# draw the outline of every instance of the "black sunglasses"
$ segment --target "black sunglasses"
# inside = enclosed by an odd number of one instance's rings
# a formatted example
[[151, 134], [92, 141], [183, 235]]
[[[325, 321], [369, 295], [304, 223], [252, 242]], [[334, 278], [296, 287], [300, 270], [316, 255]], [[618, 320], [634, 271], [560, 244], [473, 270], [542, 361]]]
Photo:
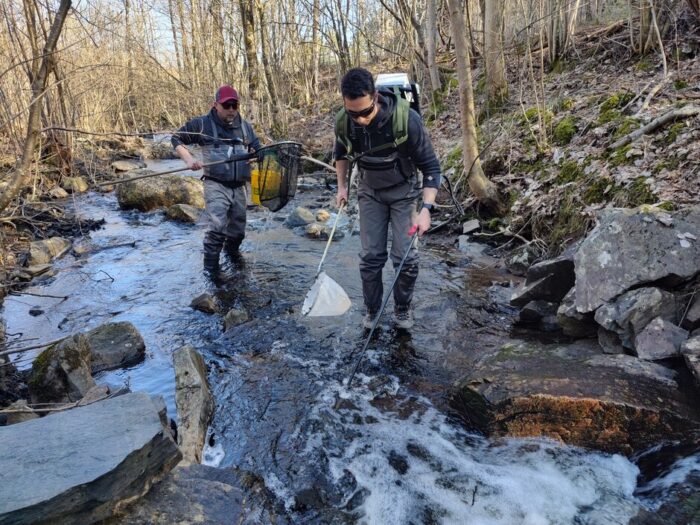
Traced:
[[354, 119], [366, 117], [370, 115], [373, 111], [375, 107], [375, 100], [373, 100], [372, 104], [368, 107], [362, 110], [358, 111], [353, 111], [346, 108], [345, 110], [348, 116]]
[[225, 109], [227, 110], [232, 109], [237, 109], [238, 107], [238, 102], [236, 101], [232, 102], [229, 102], [221, 103], [221, 106]]

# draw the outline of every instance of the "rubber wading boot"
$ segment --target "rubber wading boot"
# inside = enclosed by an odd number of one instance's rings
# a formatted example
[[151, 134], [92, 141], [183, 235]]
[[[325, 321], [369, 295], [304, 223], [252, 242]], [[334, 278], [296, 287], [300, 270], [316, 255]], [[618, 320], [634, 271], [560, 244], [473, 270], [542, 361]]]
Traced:
[[241, 262], [242, 256], [240, 249], [241, 241], [226, 240], [224, 247], [224, 251], [229, 260], [233, 263]]
[[412, 311], [409, 306], [396, 306], [394, 313], [394, 322], [397, 328], [407, 330], [413, 327], [414, 323], [414, 319]]
[[204, 275], [209, 279], [215, 283], [219, 281], [221, 276], [220, 273], [219, 257], [219, 253], [215, 253], [205, 252], [203, 260], [203, 267]]

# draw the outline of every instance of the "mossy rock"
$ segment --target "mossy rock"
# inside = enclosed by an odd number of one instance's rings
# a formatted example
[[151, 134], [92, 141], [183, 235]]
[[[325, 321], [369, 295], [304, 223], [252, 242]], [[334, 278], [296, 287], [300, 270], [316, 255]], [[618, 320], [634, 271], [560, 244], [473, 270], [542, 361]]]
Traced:
[[570, 143], [577, 130], [577, 121], [576, 117], [569, 115], [560, 120], [554, 129], [553, 136], [554, 142], [560, 145], [565, 145]]

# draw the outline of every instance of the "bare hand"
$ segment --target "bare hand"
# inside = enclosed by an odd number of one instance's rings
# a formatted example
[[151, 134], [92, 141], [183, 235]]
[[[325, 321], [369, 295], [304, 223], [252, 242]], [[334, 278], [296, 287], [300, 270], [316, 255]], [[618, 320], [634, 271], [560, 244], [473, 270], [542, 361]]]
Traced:
[[414, 228], [417, 228], [420, 237], [430, 229], [431, 222], [431, 218], [429, 210], [425, 208], [423, 208], [418, 215], [413, 225], [412, 231], [415, 231]]
[[343, 203], [347, 204], [348, 196], [348, 192], [347, 188], [338, 188], [338, 191], [336, 197], [336, 204], [339, 208]]
[[196, 160], [193, 159], [192, 161], [187, 163], [188, 168], [193, 171], [196, 171], [202, 169], [202, 164], [200, 161]]

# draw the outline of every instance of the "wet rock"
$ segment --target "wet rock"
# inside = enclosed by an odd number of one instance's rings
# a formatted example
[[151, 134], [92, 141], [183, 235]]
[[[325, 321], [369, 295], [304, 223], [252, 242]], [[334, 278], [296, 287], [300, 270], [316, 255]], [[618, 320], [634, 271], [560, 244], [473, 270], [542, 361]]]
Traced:
[[185, 462], [194, 463], [200, 463], [207, 431], [214, 409], [214, 402], [208, 385], [206, 366], [202, 357], [195, 349], [188, 345], [177, 350], [173, 356], [175, 371], [176, 389], [175, 396], [179, 423], [177, 440]]
[[565, 296], [558, 308], [557, 313], [557, 321], [564, 334], [576, 338], [584, 338], [594, 336], [597, 332], [597, 328], [592, 313], [583, 314], [577, 311], [575, 305], [575, 287], [573, 287]]
[[167, 429], [164, 404], [161, 398], [154, 399], [143, 393], [135, 393], [109, 399], [17, 425], [0, 428], [0, 487], [0, 523], [93, 523], [110, 516], [119, 505], [143, 495], [152, 483], [175, 465], [181, 456]]
[[556, 315], [551, 314], [545, 316], [540, 320], [538, 324], [538, 328], [540, 331], [552, 333], [555, 332], [560, 332], [562, 329], [558, 322]]
[[42, 308], [38, 306], [33, 306], [28, 310], [29, 315], [36, 317], [44, 313], [44, 310], [40, 309]]
[[227, 331], [231, 328], [249, 321], [250, 317], [249, 313], [245, 309], [241, 308], [231, 308], [227, 313], [224, 318], [224, 331]]
[[105, 399], [110, 396], [111, 392], [110, 386], [102, 384], [100, 385], [96, 385], [87, 391], [83, 397], [78, 403], [77, 406], [83, 406], [91, 404]]
[[686, 364], [693, 377], [698, 388], [700, 388], [700, 336], [695, 336], [684, 342], [681, 347], [681, 353], [683, 356]]
[[599, 346], [600, 346], [605, 354], [624, 354], [625, 350], [620, 339], [619, 335], [615, 332], [610, 331], [599, 325], [597, 332]]
[[313, 213], [309, 209], [302, 207], [298, 207], [290, 214], [285, 221], [285, 225], [289, 227], [293, 227], [304, 226], [312, 223], [315, 221], [315, 217]]
[[146, 163], [139, 160], [129, 159], [127, 160], [120, 160], [112, 162], [111, 166], [115, 172], [125, 172], [134, 170], [139, 169], [146, 168]]
[[69, 193], [64, 189], [59, 186], [55, 186], [57, 187], [52, 188], [48, 193], [51, 198], [56, 199], [63, 199], [68, 197]]
[[[315, 239], [328, 240], [332, 230], [332, 226], [315, 222], [306, 226], [305, 232], [308, 237]], [[341, 239], [344, 237], [344, 233], [341, 230], [337, 229], [333, 235], [333, 240], [336, 241]]]
[[487, 246], [483, 244], [479, 243], [473, 242], [470, 236], [466, 235], [460, 235], [458, 238], [458, 250], [463, 253], [470, 257], [476, 257], [482, 255], [485, 250], [486, 250]]
[[176, 204], [169, 207], [166, 211], [166, 215], [169, 219], [182, 222], [191, 223], [195, 223], [199, 220], [200, 210], [197, 208], [187, 204]]
[[481, 228], [480, 221], [477, 219], [472, 219], [462, 224], [463, 228], [462, 234], [467, 235], [473, 233]]
[[89, 331], [86, 335], [92, 353], [91, 368], [93, 374], [103, 371], [132, 365], [141, 361], [145, 355], [145, 344], [142, 337], [134, 325], [128, 322], [117, 322], [115, 323], [107, 323]]
[[95, 386], [95, 382], [91, 374], [91, 354], [88, 338], [82, 334], [77, 334], [47, 348], [34, 360], [30, 377], [28, 383], [31, 403], [64, 403], [78, 401], [87, 393], [89, 389]]
[[409, 470], [409, 466], [406, 457], [399, 454], [393, 449], [389, 454], [388, 458], [388, 462], [391, 467], [397, 472], [401, 475], [405, 475]]
[[29, 266], [21, 269], [22, 273], [25, 274], [28, 279], [29, 280], [33, 279], [50, 271], [53, 265], [49, 264], [38, 264], [36, 265]]
[[211, 294], [205, 293], [194, 298], [190, 304], [190, 308], [191, 307], [202, 312], [212, 314], [218, 312], [218, 306], [216, 300]]
[[146, 144], [142, 151], [143, 158], [148, 159], [177, 159], [179, 158], [175, 153], [169, 140], [163, 141], [151, 141]]
[[315, 219], [317, 222], [322, 223], [327, 222], [331, 215], [327, 210], [323, 209], [316, 211]]
[[475, 370], [458, 382], [450, 403], [470, 426], [489, 435], [522, 437], [529, 436], [547, 436], [566, 443], [629, 455], [663, 441], [677, 439], [683, 443], [692, 443], [700, 437], [700, 409], [693, 395], [678, 387], [674, 372], [662, 366], [625, 355], [601, 355], [594, 341], [581, 340], [569, 345], [544, 345], [529, 343], [509, 346], [485, 361]]
[[555, 303], [538, 300], [527, 303], [519, 313], [519, 320], [521, 323], [530, 324], [537, 323], [545, 317], [554, 315], [556, 313], [558, 305]]
[[685, 329], [690, 331], [695, 329], [700, 328], [700, 294], [697, 294], [694, 298], [689, 307], [686, 313], [681, 326]]
[[86, 181], [81, 177], [66, 177], [61, 180], [60, 187], [69, 193], [82, 193], [87, 191], [89, 187]]
[[[177, 204], [188, 204], [200, 209], [204, 209], [204, 194], [202, 181], [193, 177], [186, 177], [175, 175], [165, 175], [165, 176], [143, 179], [125, 182], [118, 185], [117, 194], [119, 205], [122, 209], [137, 209], [141, 211], [149, 211], [161, 207], [167, 207]], [[135, 175], [140, 173], [134, 172]]]
[[13, 403], [7, 407], [7, 411], [16, 411], [7, 413], [6, 425], [10, 425], [32, 420], [40, 417], [28, 404], [26, 400], [22, 399]]
[[514, 251], [512, 255], [507, 258], [505, 263], [506, 267], [512, 274], [520, 276], [525, 276], [528, 269], [536, 259], [536, 254], [533, 249], [528, 246], [522, 246]]
[[245, 478], [235, 470], [215, 468], [203, 465], [192, 464], [175, 468], [143, 497], [123, 510], [104, 525], [200, 524], [211, 525], [273, 523], [284, 525], [288, 522], [276, 513], [272, 513], [272, 505], [264, 488], [252, 487], [247, 487]]
[[554, 259], [534, 264], [528, 269], [526, 281], [523, 286], [516, 291], [511, 298], [510, 303], [514, 306], [522, 307], [532, 300], [543, 300], [556, 303], [560, 303], [564, 297], [574, 285], [574, 265], [571, 256], [561, 256]]
[[30, 242], [29, 254], [27, 264], [28, 266], [43, 265], [50, 263], [53, 259], [64, 255], [71, 248], [71, 241], [60, 237], [53, 237], [45, 240]]
[[633, 518], [629, 521], [628, 525], [688, 525], [700, 523], [700, 473], [696, 470], [688, 473], [683, 482], [675, 484], [670, 495], [659, 508], [652, 511], [643, 509]]
[[665, 224], [659, 220], [658, 213], [653, 211], [645, 212], [618, 209], [604, 212], [595, 228], [582, 243], [575, 256], [576, 276], [576, 307], [581, 312], [589, 312], [612, 300], [629, 289], [647, 283], [662, 281], [664, 285], [674, 286], [700, 272], [700, 240], [679, 239], [678, 234], [700, 231], [700, 205], [673, 213], [670, 225]]
[[659, 360], [680, 355], [680, 350], [681, 344], [688, 338], [688, 332], [660, 317], [656, 317], [635, 337], [635, 353], [639, 358], [647, 360]]
[[595, 320], [607, 330], [617, 333], [623, 346], [633, 350], [635, 337], [647, 326], [652, 319], [660, 317], [671, 322], [676, 322], [677, 310], [676, 300], [674, 295], [658, 288], [642, 288], [627, 292], [617, 298], [614, 302], [604, 304], [595, 311]]

